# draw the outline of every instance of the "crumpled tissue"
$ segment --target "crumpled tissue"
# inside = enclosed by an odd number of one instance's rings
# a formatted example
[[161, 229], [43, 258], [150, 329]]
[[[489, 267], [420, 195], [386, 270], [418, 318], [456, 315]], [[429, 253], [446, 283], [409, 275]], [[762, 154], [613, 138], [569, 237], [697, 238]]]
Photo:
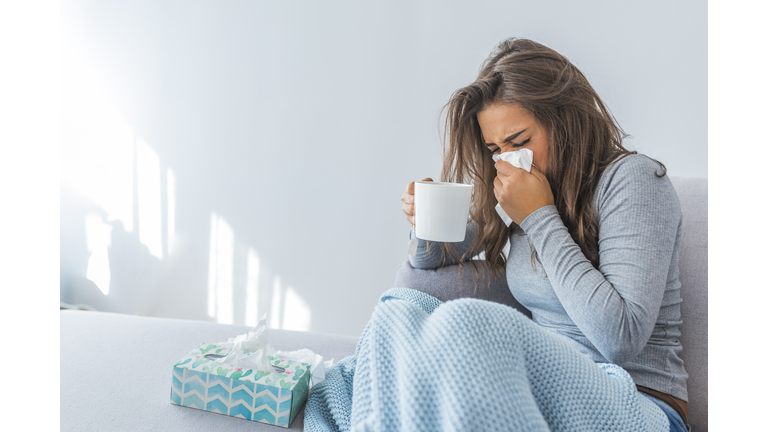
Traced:
[[229, 338], [227, 342], [220, 342], [216, 344], [231, 349], [227, 356], [211, 360], [236, 367], [238, 367], [267, 371], [273, 370], [273, 367], [269, 361], [268, 356], [310, 364], [311, 381], [310, 388], [324, 380], [325, 372], [333, 363], [333, 359], [323, 362], [323, 357], [306, 348], [294, 351], [276, 351], [266, 337], [266, 315], [264, 315], [257, 324], [248, 333], [239, 335], [233, 338]]
[[[530, 172], [533, 159], [533, 152], [529, 149], [523, 149], [515, 151], [502, 153], [497, 155], [493, 155], [494, 162], [498, 162], [499, 160], [503, 160], [518, 168], [520, 168]], [[495, 208], [497, 212], [507, 226], [509, 226], [513, 221], [502, 208], [500, 204], [497, 204]]]

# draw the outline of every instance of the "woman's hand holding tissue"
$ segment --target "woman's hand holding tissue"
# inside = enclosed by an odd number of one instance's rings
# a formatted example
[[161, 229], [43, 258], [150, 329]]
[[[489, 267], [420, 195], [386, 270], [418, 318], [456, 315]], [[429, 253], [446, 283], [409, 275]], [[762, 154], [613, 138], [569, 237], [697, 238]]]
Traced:
[[548, 205], [554, 205], [554, 199], [551, 187], [545, 175], [536, 167], [532, 165], [530, 173], [503, 160], [499, 160], [495, 165], [497, 176], [494, 181], [494, 195], [502, 208], [510, 218], [520, 224], [525, 218], [538, 209]]

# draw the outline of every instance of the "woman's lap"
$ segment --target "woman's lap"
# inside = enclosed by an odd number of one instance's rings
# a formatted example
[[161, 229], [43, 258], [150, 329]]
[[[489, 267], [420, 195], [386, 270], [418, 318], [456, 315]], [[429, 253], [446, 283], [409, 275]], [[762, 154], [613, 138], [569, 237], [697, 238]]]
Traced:
[[[557, 336], [542, 328], [520, 313], [506, 306], [477, 300], [463, 299], [443, 304], [429, 314], [417, 328], [421, 330], [427, 329], [431, 338], [436, 337], [452, 345], [451, 356], [434, 359], [443, 372], [451, 371], [457, 373], [469, 366], [461, 359], [474, 355], [476, 360], [497, 358], [504, 366], [505, 373], [494, 374], [496, 383], [506, 382], [510, 391], [519, 391], [523, 386], [546, 416], [547, 420], [561, 425], [587, 418], [604, 418], [610, 423], [626, 425], [636, 421], [640, 424], [656, 424], [666, 418], [657, 406], [638, 399], [636, 388], [626, 371], [617, 367], [608, 371], [582, 354]], [[419, 352], [421, 358], [430, 358], [430, 352], [421, 349], [429, 341], [420, 338], [418, 332], [407, 336], [411, 343], [406, 352]], [[388, 357], [393, 351], [391, 346], [382, 347], [374, 357], [381, 359]], [[509, 375], [520, 377], [518, 382], [508, 382]], [[460, 343], [452, 336], [457, 334], [465, 336]], [[579, 405], [585, 408], [584, 415], [579, 415]], [[467, 326], [467, 318], [477, 326]], [[397, 359], [392, 358], [392, 363], [398, 363]], [[514, 402], [522, 403], [521, 399]]]

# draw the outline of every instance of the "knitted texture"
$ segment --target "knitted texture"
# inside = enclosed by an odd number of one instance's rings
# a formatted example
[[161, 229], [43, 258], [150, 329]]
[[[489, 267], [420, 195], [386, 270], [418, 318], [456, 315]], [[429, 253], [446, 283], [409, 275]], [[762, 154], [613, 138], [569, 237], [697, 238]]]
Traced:
[[538, 431], [669, 431], [667, 416], [656, 405], [639, 395], [629, 374], [617, 365], [597, 364], [568, 345], [557, 336], [542, 329], [515, 309], [499, 304], [476, 299], [460, 299], [444, 303], [419, 291], [400, 288], [388, 291], [381, 297], [353, 355], [342, 360], [327, 372], [325, 381], [314, 388], [306, 404], [304, 427], [306, 431], [410, 431], [515, 430]]

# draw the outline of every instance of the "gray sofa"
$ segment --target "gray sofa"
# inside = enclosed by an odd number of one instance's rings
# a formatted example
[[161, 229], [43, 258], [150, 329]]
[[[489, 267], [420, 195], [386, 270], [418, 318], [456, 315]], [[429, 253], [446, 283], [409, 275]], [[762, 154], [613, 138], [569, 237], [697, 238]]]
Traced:
[[[231, 431], [280, 430], [273, 426], [170, 404], [171, 366], [200, 342], [217, 342], [248, 331], [249, 327], [184, 320], [146, 317], [87, 311], [65, 310], [60, 313], [60, 423], [62, 431], [200, 431], [223, 430]], [[684, 362], [689, 373], [689, 416], [693, 431], [707, 431], [707, 179], [672, 178], [682, 205], [684, 222], [680, 261], [682, 298]], [[471, 271], [465, 271], [460, 279], [457, 266], [434, 270], [413, 270], [406, 260], [397, 270], [393, 286], [408, 287], [425, 291], [442, 300], [464, 297], [476, 297], [507, 304], [525, 311], [510, 294], [504, 277], [480, 285], [475, 294]], [[269, 329], [268, 336], [277, 350], [308, 348], [330, 359], [339, 360], [354, 353], [358, 338], [345, 336]], [[292, 430], [303, 430], [303, 411], [290, 426]]]

